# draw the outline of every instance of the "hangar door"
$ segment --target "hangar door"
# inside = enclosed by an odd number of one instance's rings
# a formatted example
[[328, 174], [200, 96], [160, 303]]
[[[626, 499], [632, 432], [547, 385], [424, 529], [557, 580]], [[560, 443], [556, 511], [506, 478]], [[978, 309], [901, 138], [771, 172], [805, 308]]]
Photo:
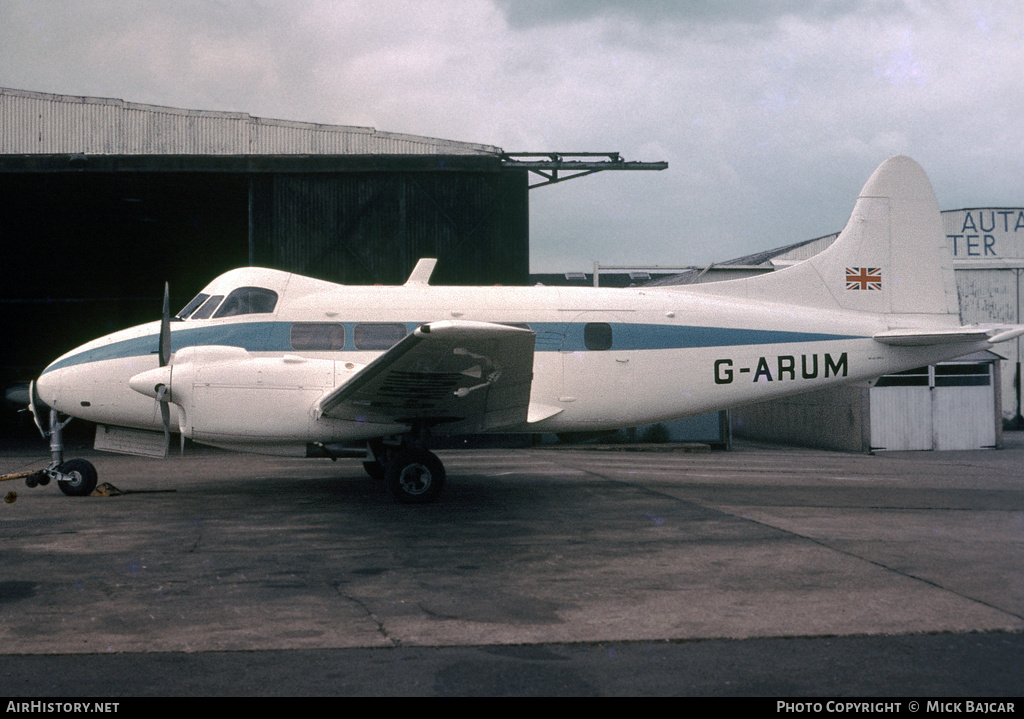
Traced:
[[882, 377], [870, 391], [871, 449], [876, 450], [949, 450], [991, 448], [996, 446], [996, 408], [993, 376], [995, 361], [958, 361], [924, 367]]

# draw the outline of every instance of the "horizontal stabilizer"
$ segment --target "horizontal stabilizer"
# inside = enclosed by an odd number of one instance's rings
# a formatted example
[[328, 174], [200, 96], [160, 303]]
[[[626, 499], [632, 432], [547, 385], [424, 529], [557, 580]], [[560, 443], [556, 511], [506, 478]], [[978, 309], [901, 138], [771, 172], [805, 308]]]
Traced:
[[925, 346], [943, 344], [986, 342], [994, 344], [1010, 340], [1024, 334], [1024, 326], [967, 326], [944, 329], [895, 329], [876, 334], [872, 338], [881, 343], [894, 346]]
[[1010, 326], [1012, 327], [1001, 328], [989, 338], [989, 342], [996, 344], [1017, 338], [1024, 334], [1024, 326]]

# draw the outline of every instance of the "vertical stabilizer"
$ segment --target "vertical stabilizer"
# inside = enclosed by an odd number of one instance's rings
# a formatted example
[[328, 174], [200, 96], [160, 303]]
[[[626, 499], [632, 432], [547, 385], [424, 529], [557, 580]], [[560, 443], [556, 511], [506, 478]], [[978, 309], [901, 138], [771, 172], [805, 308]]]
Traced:
[[849, 310], [888, 315], [889, 326], [908, 324], [959, 325], [959, 304], [952, 264], [936, 199], [931, 184], [923, 170], [913, 159], [896, 155], [882, 163], [871, 176], [861, 192], [847, 225], [832, 245], [807, 261], [765, 276], [703, 286], [713, 292], [828, 309]]
[[907, 156], [897, 156], [886, 161], [873, 173], [861, 192], [847, 225], [833, 245], [811, 260], [842, 308], [878, 313], [906, 315], [954, 315], [959, 323], [959, 306], [952, 263], [941, 220], [941, 216], [931, 184], [921, 166]]

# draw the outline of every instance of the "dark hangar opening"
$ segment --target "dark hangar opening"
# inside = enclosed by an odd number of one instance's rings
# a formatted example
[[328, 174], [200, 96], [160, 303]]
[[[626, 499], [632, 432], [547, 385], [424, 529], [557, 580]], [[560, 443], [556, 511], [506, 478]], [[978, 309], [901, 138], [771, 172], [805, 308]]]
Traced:
[[98, 335], [158, 318], [164, 283], [169, 281], [176, 297], [196, 291], [196, 284], [247, 261], [247, 185], [243, 178], [180, 175], [99, 173], [0, 173], [0, 235], [3, 239], [6, 272], [0, 294], [4, 307], [0, 328], [6, 340], [1, 371], [4, 384], [29, 379], [56, 356]]
[[527, 284], [529, 278], [527, 172], [504, 168], [496, 157], [380, 157], [343, 159], [344, 172], [277, 172], [252, 176], [252, 257], [254, 265], [274, 267], [345, 284], [402, 284], [420, 257], [437, 257], [439, 261], [431, 283], [445, 285]]
[[159, 318], [164, 282], [169, 282], [174, 312], [214, 277], [232, 268], [249, 265], [266, 266], [347, 284], [402, 284], [419, 257], [439, 257], [433, 284], [525, 284], [528, 280], [528, 171], [503, 168], [497, 157], [303, 156], [288, 157], [0, 155], [0, 230], [5, 256], [0, 329], [7, 340], [0, 363], [0, 386], [6, 388], [31, 379], [60, 354], [100, 335]]

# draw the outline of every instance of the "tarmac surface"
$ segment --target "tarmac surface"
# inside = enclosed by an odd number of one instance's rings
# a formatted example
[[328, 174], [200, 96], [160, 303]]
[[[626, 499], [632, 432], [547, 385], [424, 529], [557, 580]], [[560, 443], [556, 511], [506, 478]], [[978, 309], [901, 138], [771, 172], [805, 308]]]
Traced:
[[[437, 504], [396, 506], [357, 461], [299, 460], [238, 455], [203, 448], [161, 461], [80, 451], [122, 495], [70, 499], [53, 485], [28, 490], [21, 481], [0, 484], [0, 497], [15, 490], [17, 501], [0, 505], [0, 696], [643, 695], [1010, 697], [1024, 695], [1024, 438], [1008, 433], [1006, 449], [993, 451], [852, 454], [738, 442], [733, 452], [631, 451], [549, 449], [441, 451], [449, 481]], [[46, 466], [46, 446], [0, 452], [0, 474]]]

